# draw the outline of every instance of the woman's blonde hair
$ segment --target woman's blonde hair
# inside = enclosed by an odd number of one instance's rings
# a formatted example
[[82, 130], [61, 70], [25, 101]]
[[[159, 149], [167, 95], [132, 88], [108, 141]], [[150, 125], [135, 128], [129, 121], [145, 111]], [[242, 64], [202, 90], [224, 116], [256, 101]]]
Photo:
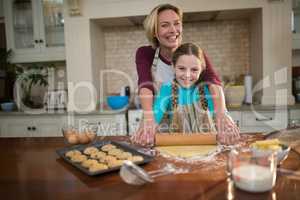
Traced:
[[159, 46], [159, 42], [157, 38], [156, 37], [158, 30], [158, 16], [160, 12], [167, 10], [173, 10], [179, 17], [182, 22], [182, 20], [183, 14], [181, 9], [173, 5], [169, 4], [163, 4], [156, 6], [145, 19], [143, 24], [145, 29], [147, 38], [153, 47], [156, 48]]

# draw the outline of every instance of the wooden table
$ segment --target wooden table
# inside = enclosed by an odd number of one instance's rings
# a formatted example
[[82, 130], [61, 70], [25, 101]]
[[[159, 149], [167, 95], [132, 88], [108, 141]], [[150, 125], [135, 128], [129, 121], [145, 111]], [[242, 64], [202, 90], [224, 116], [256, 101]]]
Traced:
[[[64, 161], [56, 154], [55, 150], [65, 146], [62, 138], [0, 138], [0, 195], [1, 199], [37, 199], [41, 200], [48, 199], [85, 199], [89, 200], [94, 199], [100, 200], [123, 199], [129, 200], [136, 199], [152, 199], [156, 200], [163, 199], [182, 199], [186, 200], [195, 199], [215, 199], [219, 200], [226, 199], [255, 199], [291, 200], [300, 198], [300, 180], [291, 179], [279, 173], [278, 176], [276, 186], [273, 191], [257, 194], [248, 193], [234, 188], [231, 183], [226, 177], [224, 155], [219, 157], [216, 161], [204, 164], [192, 164], [194, 170], [187, 174], [171, 175], [157, 178], [155, 183], [148, 184], [143, 186], [134, 186], [128, 185], [121, 180], [117, 172], [113, 172], [108, 174], [92, 177], [87, 176]], [[296, 153], [291, 151], [288, 158], [284, 162], [281, 167], [299, 171], [300, 167], [300, 156]], [[160, 157], [156, 157], [154, 161], [144, 166], [146, 170], [158, 169], [162, 165], [168, 161], [164, 158]], [[182, 164], [188, 166], [192, 165]]]

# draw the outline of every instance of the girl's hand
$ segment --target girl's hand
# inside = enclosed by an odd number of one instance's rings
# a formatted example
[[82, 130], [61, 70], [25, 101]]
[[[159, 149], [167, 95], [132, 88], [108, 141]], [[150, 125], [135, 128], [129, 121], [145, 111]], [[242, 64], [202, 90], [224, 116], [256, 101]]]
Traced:
[[219, 142], [222, 144], [229, 145], [235, 144], [235, 143], [239, 141], [240, 137], [240, 130], [230, 116], [226, 114], [219, 114], [217, 115], [216, 116], [216, 122], [218, 133], [217, 137]]
[[140, 145], [146, 147], [150, 147], [154, 146], [155, 141], [156, 125], [155, 121], [154, 121], [153, 117], [147, 117], [141, 122], [139, 127], [138, 129], [131, 138], [131, 141], [135, 144]]

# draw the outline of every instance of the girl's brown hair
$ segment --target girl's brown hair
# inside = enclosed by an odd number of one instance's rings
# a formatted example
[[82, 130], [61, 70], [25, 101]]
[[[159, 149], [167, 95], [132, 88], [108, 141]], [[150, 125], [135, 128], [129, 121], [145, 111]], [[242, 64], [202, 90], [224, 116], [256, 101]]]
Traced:
[[180, 56], [185, 55], [193, 55], [197, 57], [201, 62], [201, 66], [204, 70], [206, 66], [204, 57], [203, 50], [195, 44], [191, 43], [184, 43], [177, 48], [173, 54], [172, 58], [172, 62], [175, 67], [176, 63]]
[[182, 11], [181, 9], [173, 5], [169, 4], [161, 4], [154, 8], [146, 18], [143, 23], [146, 33], [147, 38], [153, 47], [156, 48], [159, 46], [159, 42], [157, 38], [156, 37], [158, 30], [158, 16], [160, 12], [167, 10], [173, 10], [179, 17], [182, 22], [182, 15], [183, 17]]

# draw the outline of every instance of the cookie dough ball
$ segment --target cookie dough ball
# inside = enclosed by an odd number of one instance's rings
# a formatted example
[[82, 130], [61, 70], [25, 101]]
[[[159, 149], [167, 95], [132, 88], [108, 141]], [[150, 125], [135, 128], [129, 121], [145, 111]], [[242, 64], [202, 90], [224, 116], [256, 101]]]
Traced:
[[109, 163], [107, 163], [110, 168], [114, 167], [118, 167], [122, 165], [123, 164], [123, 160], [119, 160], [115, 159], [117, 160], [112, 161], [114, 160], [107, 162]]
[[76, 155], [71, 158], [71, 159], [73, 162], [80, 163], [86, 160], [87, 160], [87, 156], [83, 155]]
[[110, 156], [111, 155], [115, 156], [119, 155], [123, 153], [123, 150], [116, 148], [114, 149], [112, 149], [107, 152]]
[[121, 160], [126, 160], [132, 157], [132, 154], [129, 152], [123, 152], [121, 153], [116, 155], [117, 158]]
[[65, 153], [65, 155], [66, 157], [71, 158], [76, 155], [81, 155], [81, 152], [78, 150], [71, 150]]
[[82, 166], [86, 168], [89, 168], [96, 164], [98, 164], [98, 161], [97, 160], [89, 159], [87, 160], [86, 160], [82, 162]]
[[144, 160], [142, 156], [132, 156], [132, 157], [127, 160], [129, 160], [133, 162], [139, 162]]
[[85, 147], [84, 153], [88, 155], [89, 155], [99, 152], [99, 150], [95, 147], [87, 147], [86, 149]]
[[104, 162], [108, 163], [109, 162], [117, 160], [117, 158], [113, 156], [109, 155], [108, 155], [104, 158]]
[[97, 151], [99, 152], [92, 153], [90, 156], [91, 158], [96, 159], [101, 159], [105, 157], [106, 155], [107, 154], [101, 151]]
[[108, 166], [102, 163], [99, 163], [95, 164], [90, 167], [89, 166], [89, 171], [92, 172], [96, 172], [101, 170], [105, 170], [108, 169]]
[[107, 144], [103, 146], [102, 145], [101, 150], [107, 152], [108, 151], [116, 148], [116, 146], [111, 144]]

